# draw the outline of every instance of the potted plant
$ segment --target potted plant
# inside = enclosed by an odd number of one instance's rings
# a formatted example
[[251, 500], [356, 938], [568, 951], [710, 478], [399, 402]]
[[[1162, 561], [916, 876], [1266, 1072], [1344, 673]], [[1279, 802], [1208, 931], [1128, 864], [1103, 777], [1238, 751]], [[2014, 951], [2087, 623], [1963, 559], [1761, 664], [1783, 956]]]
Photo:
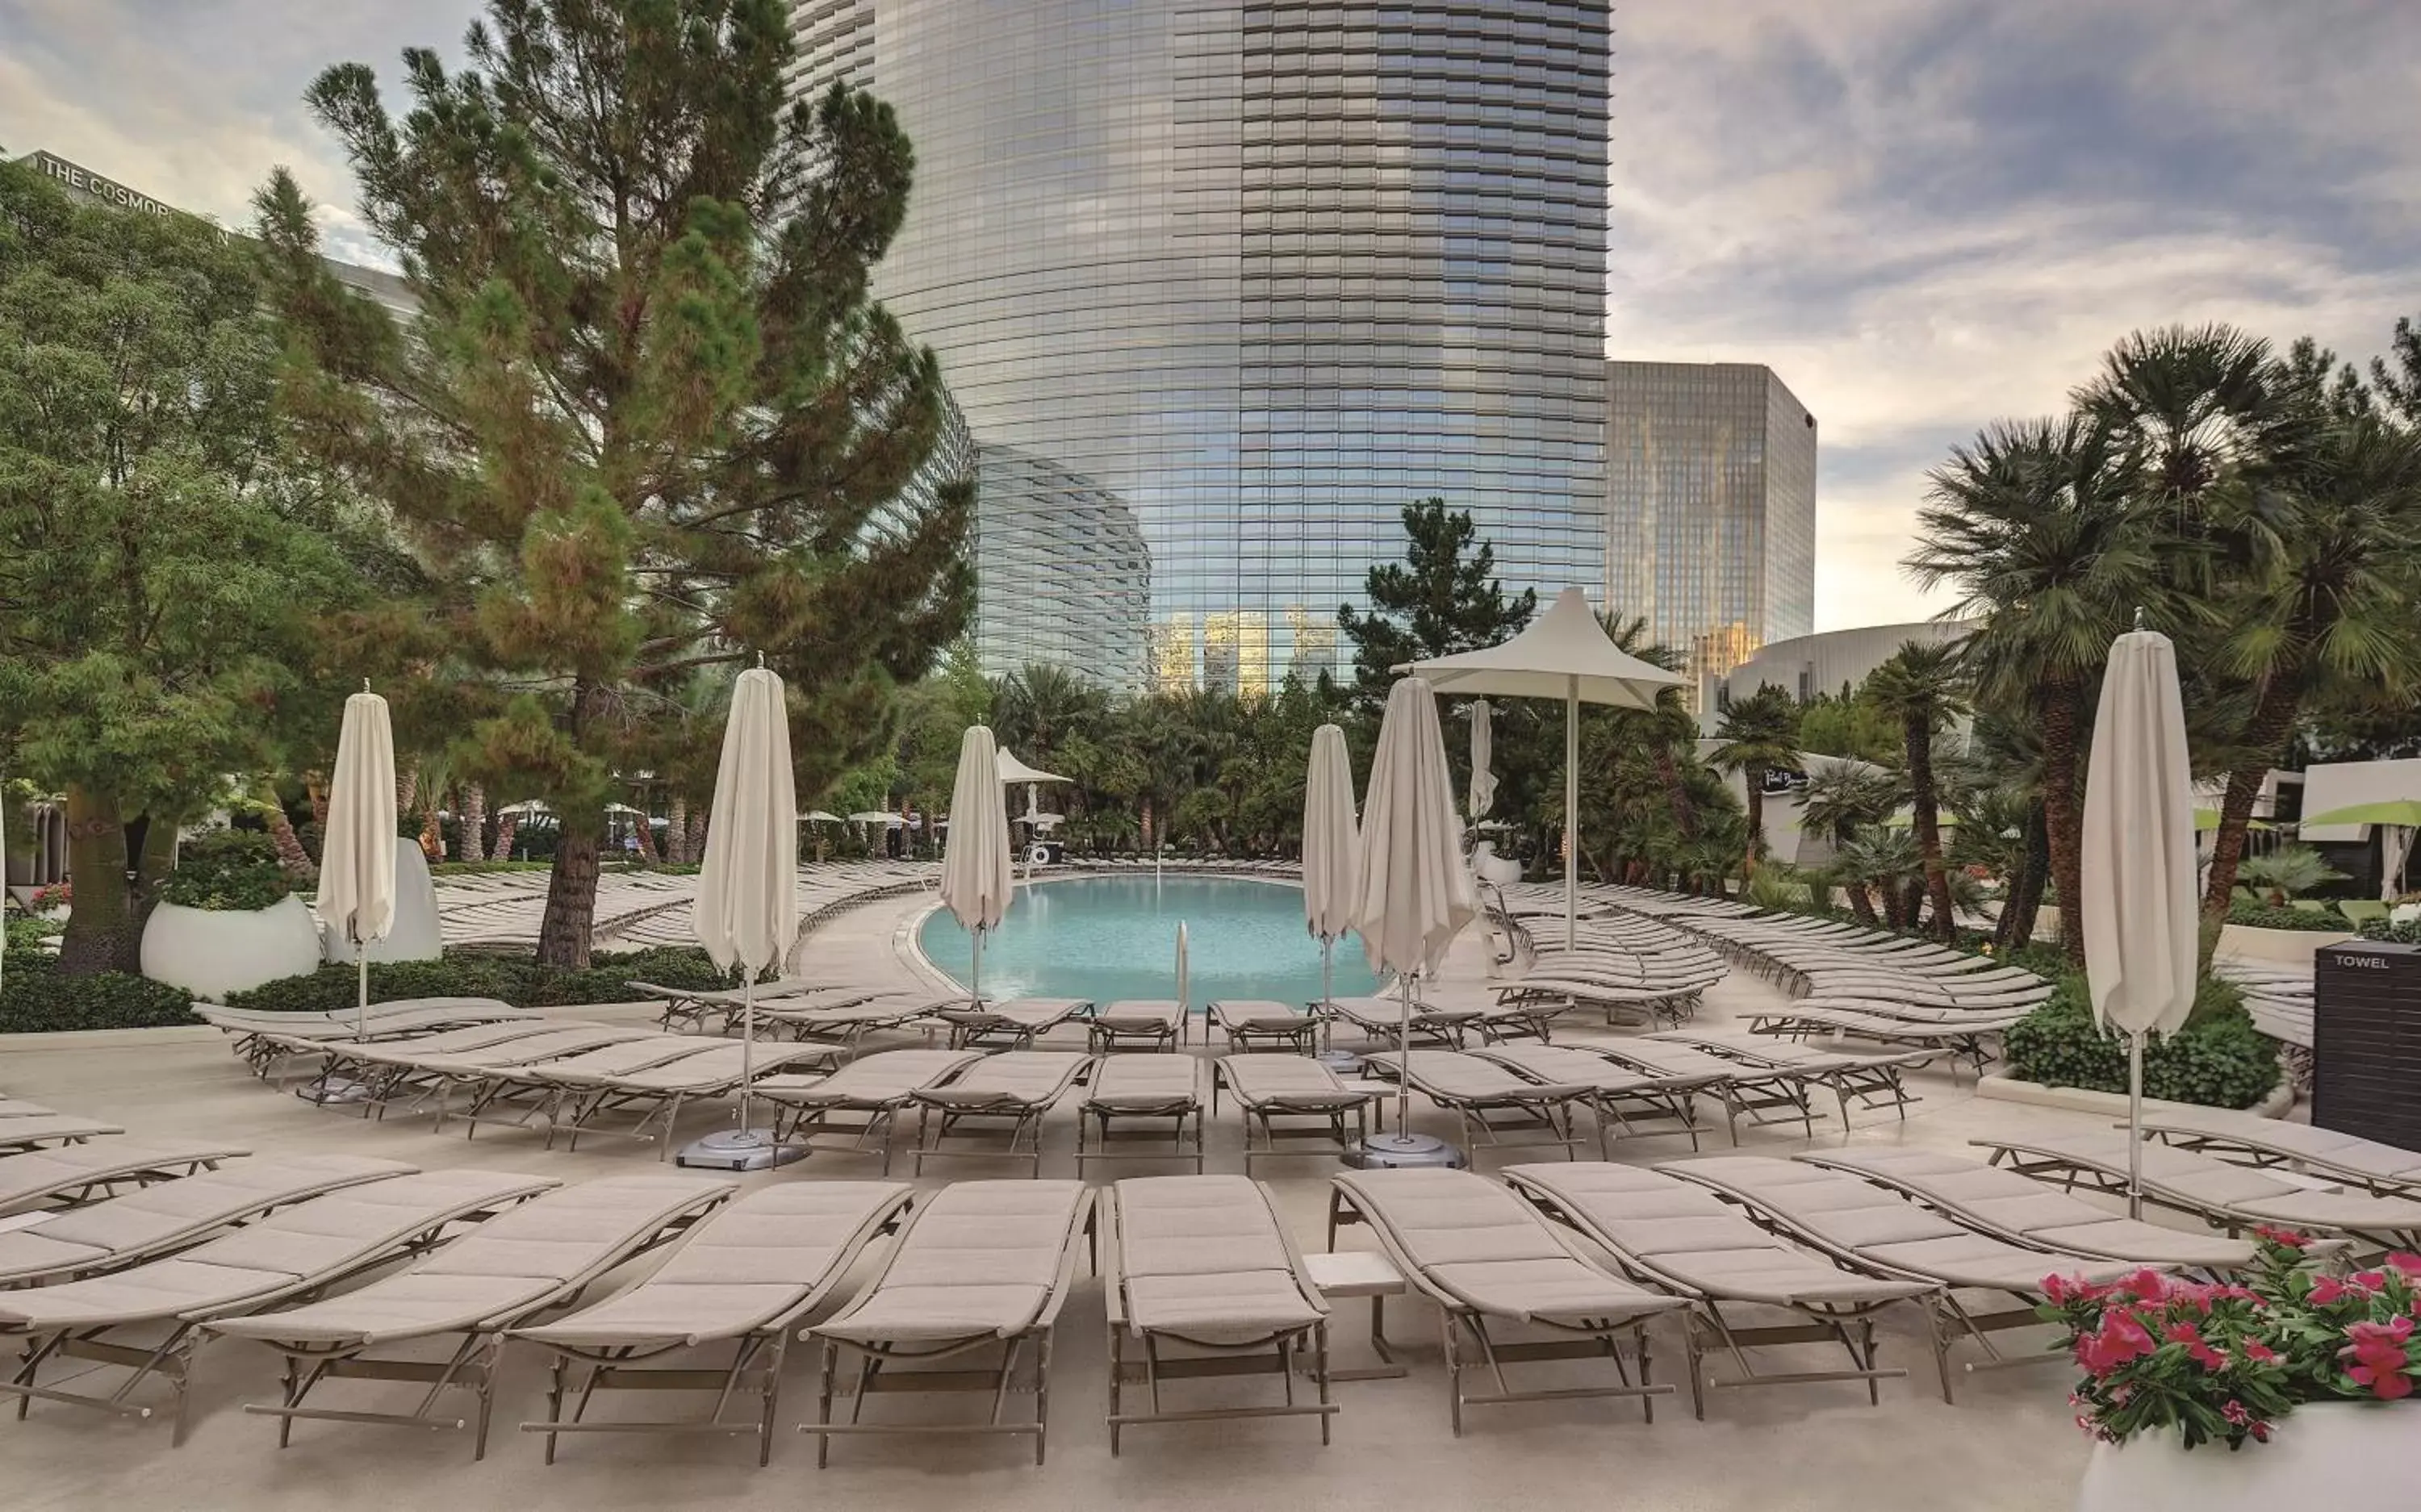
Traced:
[[187, 843], [145, 926], [140, 960], [144, 975], [211, 999], [318, 969], [320, 958], [320, 936], [307, 908], [292, 892], [290, 879], [278, 863], [273, 844], [265, 834], [216, 830]]
[[2303, 1235], [2266, 1227], [2257, 1231], [2258, 1257], [2248, 1284], [2203, 1285], [2146, 1270], [2112, 1286], [2048, 1276], [2042, 1316], [2067, 1329], [2062, 1343], [2085, 1372], [2071, 1398], [2079, 1426], [2098, 1440], [2080, 1496], [2078, 1512], [2232, 1512], [2286, 1505], [2402, 1506], [2421, 1484], [2421, 1408], [2399, 1405], [2421, 1382], [2421, 1255], [2392, 1254], [2379, 1268], [2344, 1275], [2329, 1273]]

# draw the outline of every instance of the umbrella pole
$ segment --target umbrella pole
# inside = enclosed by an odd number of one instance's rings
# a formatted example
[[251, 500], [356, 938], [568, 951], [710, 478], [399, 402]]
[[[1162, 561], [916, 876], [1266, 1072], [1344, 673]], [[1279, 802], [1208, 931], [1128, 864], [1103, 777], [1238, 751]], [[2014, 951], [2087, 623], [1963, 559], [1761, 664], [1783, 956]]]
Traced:
[[1409, 1061], [1413, 991], [1411, 975], [1405, 974], [1398, 977], [1401, 1001], [1397, 1081], [1398, 1089], [1397, 1125], [1397, 1137], [1399, 1143], [1409, 1139]]
[[742, 1026], [743, 1030], [742, 1076], [739, 1112], [740, 1131], [744, 1139], [753, 1130], [751, 1103], [753, 1089], [754, 1008], [754, 990], [756, 971], [753, 966], [743, 967], [742, 1000]]
[[1577, 805], [1578, 794], [1578, 741], [1579, 681], [1576, 676], [1568, 678], [1566, 760], [1566, 816], [1565, 837], [1566, 943], [1568, 951], [1576, 947]]
[[971, 974], [971, 1001], [979, 1004], [982, 1000], [980, 978], [984, 930], [979, 927], [973, 931], [973, 961]]
[[356, 936], [357, 975], [356, 1043], [367, 1039], [367, 943]]
[[2143, 1078], [2143, 1037], [2140, 1032], [2129, 1035], [2130, 1130], [2128, 1201], [2130, 1217], [2140, 1220], [2142, 1215], [2142, 1179], [2141, 1176]]

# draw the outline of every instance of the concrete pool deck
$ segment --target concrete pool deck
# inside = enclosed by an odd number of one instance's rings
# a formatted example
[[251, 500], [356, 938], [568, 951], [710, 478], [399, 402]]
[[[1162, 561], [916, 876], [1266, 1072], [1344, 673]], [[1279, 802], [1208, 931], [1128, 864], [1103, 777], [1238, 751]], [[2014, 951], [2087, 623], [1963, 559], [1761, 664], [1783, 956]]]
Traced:
[[[1411, 1371], [1406, 1380], [1340, 1382], [1333, 1447], [1304, 1423], [1269, 1420], [1134, 1428], [1114, 1460], [1103, 1430], [1105, 1348], [1101, 1285], [1085, 1277], [1060, 1321], [1054, 1355], [1050, 1463], [1038, 1470], [1021, 1443], [961, 1438], [847, 1440], [819, 1473], [811, 1442], [789, 1428], [812, 1411], [808, 1349], [792, 1350], [773, 1465], [760, 1471], [739, 1438], [602, 1435], [565, 1440], [557, 1465], [543, 1466], [536, 1438], [514, 1430], [541, 1406], [542, 1367], [535, 1353], [508, 1348], [489, 1458], [474, 1464], [467, 1434], [305, 1422], [280, 1453], [273, 1424], [240, 1408], [275, 1395], [275, 1356], [239, 1340], [211, 1343], [198, 1357], [191, 1439], [172, 1449], [165, 1425], [37, 1403], [27, 1423], [0, 1418], [0, 1509], [381, 1507], [539, 1509], [790, 1508], [814, 1503], [918, 1512], [1053, 1512], [1589, 1507], [1689, 1512], [2046, 1511], [2071, 1506], [2088, 1448], [2064, 1404], [2068, 1372], [2058, 1364], [1960, 1374], [1956, 1407], [1939, 1401], [1922, 1333], [1903, 1317], [1883, 1322], [1882, 1364], [1909, 1368], [1871, 1408], [1861, 1386], [1841, 1383], [1710, 1393], [1706, 1422], [1692, 1421], [1686, 1393], [1661, 1400], [1651, 1426], [1631, 1402], [1553, 1402], [1472, 1408], [1463, 1439], [1449, 1436], [1435, 1312], [1417, 1300], [1391, 1302], [1388, 1328]], [[426, 1117], [374, 1122], [310, 1107], [251, 1078], [215, 1031], [184, 1029], [0, 1039], [0, 1090], [125, 1124], [133, 1135], [227, 1137], [263, 1152], [332, 1151], [402, 1158], [425, 1166], [521, 1170], [570, 1180], [655, 1168], [653, 1146], [607, 1137], [548, 1152], [539, 1132], [491, 1126], [466, 1140], [458, 1122], [434, 1134]], [[1971, 1083], [1927, 1070], [1910, 1078], [1921, 1099], [1905, 1120], [1866, 1112], [1847, 1134], [1830, 1118], [1814, 1140], [1744, 1130], [1742, 1147], [1763, 1154], [1852, 1143], [1960, 1148], [1986, 1132], [2102, 1128], [2101, 1116], [1976, 1098]], [[802, 946], [797, 967], [851, 981], [922, 987], [896, 943], [928, 899], [883, 898], [829, 920]], [[1300, 1243], [1323, 1249], [1327, 1163], [1308, 1160], [1264, 1166]], [[1476, 934], [1459, 943], [1436, 994], [1448, 1001], [1486, 998], [1485, 954]], [[1717, 1022], [1774, 1001], [1773, 990], [1738, 973], [1709, 992], [1701, 1019]], [[822, 1154], [750, 1183], [872, 1177], [872, 1161]], [[329, 1389], [330, 1405], [408, 1405], [417, 1388], [347, 1380]], [[1340, 1302], [1334, 1332], [1341, 1364], [1364, 1363], [1364, 1307]], [[1241, 1129], [1232, 1114], [1210, 1123], [1210, 1170], [1240, 1170]], [[1621, 1141], [1617, 1158], [1644, 1161], [1689, 1154], [1687, 1138], [1671, 1134]], [[1071, 1175], [1072, 1108], [1052, 1118], [1045, 1175]], [[1676, 1327], [1653, 1328], [1660, 1380], [1671, 1380], [1682, 1357]], [[921, 1185], [1003, 1171], [978, 1162], [944, 1162]], [[562, 1016], [640, 1022], [648, 1008], [561, 1009]], [[1415, 1099], [1414, 1126], [1451, 1135], [1451, 1123]], [[1339, 1247], [1371, 1247], [1367, 1231], [1347, 1229]], [[1829, 1367], [1836, 1356], [1803, 1346], [1809, 1365]], [[713, 1127], [710, 1115], [683, 1122], [683, 1139]], [[627, 1401], [602, 1404], [600, 1415], [636, 1411]], [[1574, 1041], [1609, 1033], [1575, 1026]]]

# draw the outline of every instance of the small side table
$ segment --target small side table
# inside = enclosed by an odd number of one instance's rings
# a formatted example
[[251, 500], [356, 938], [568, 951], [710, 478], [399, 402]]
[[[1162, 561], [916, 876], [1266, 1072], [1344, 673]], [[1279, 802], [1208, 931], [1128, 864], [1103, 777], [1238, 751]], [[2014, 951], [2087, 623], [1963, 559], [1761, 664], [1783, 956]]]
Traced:
[[1408, 1373], [1405, 1365], [1396, 1363], [1384, 1333], [1383, 1304], [1388, 1296], [1406, 1293], [1406, 1281], [1385, 1255], [1371, 1251], [1306, 1253], [1303, 1258], [1311, 1282], [1326, 1298], [1338, 1300], [1366, 1297], [1370, 1300], [1370, 1343], [1381, 1365], [1330, 1369], [1331, 1380], [1400, 1379]]

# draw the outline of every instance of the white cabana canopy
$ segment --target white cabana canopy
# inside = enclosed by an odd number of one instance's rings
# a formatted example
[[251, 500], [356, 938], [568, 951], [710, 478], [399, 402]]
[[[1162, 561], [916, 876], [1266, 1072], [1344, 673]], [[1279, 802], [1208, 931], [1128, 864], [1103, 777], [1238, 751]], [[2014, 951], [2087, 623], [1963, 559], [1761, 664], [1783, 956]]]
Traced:
[[842, 822], [841, 817], [820, 809], [812, 809], [801, 817], [802, 822]]
[[880, 824], [889, 827], [901, 826], [906, 822], [903, 816], [886, 811], [859, 811], [848, 817], [850, 822], [865, 824]]
[[1640, 709], [1654, 709], [1661, 689], [1687, 685], [1687, 678], [1622, 652], [1605, 632], [1580, 587], [1566, 587], [1539, 618], [1509, 640], [1496, 647], [1399, 665], [1393, 670], [1418, 674], [1441, 696], [1521, 696], [1562, 699], [1567, 708], [1565, 859], [1567, 944], [1576, 943], [1578, 760], [1578, 708], [1584, 702]]
[[2090, 999], [2097, 1023], [2124, 1031], [2129, 1041], [2131, 1136], [2130, 1209], [2139, 1215], [2143, 1038], [2149, 1033], [2172, 1033], [2184, 1024], [2195, 1002], [2199, 948], [2194, 788], [2173, 646], [2160, 633], [2137, 630], [2114, 641], [2102, 683], [2090, 756], [2081, 838], [2080, 908]]
[[1071, 779], [1030, 767], [1018, 759], [1011, 752], [1004, 748], [997, 752], [1000, 782], [1004, 784], [1027, 783], [1068, 783]]

